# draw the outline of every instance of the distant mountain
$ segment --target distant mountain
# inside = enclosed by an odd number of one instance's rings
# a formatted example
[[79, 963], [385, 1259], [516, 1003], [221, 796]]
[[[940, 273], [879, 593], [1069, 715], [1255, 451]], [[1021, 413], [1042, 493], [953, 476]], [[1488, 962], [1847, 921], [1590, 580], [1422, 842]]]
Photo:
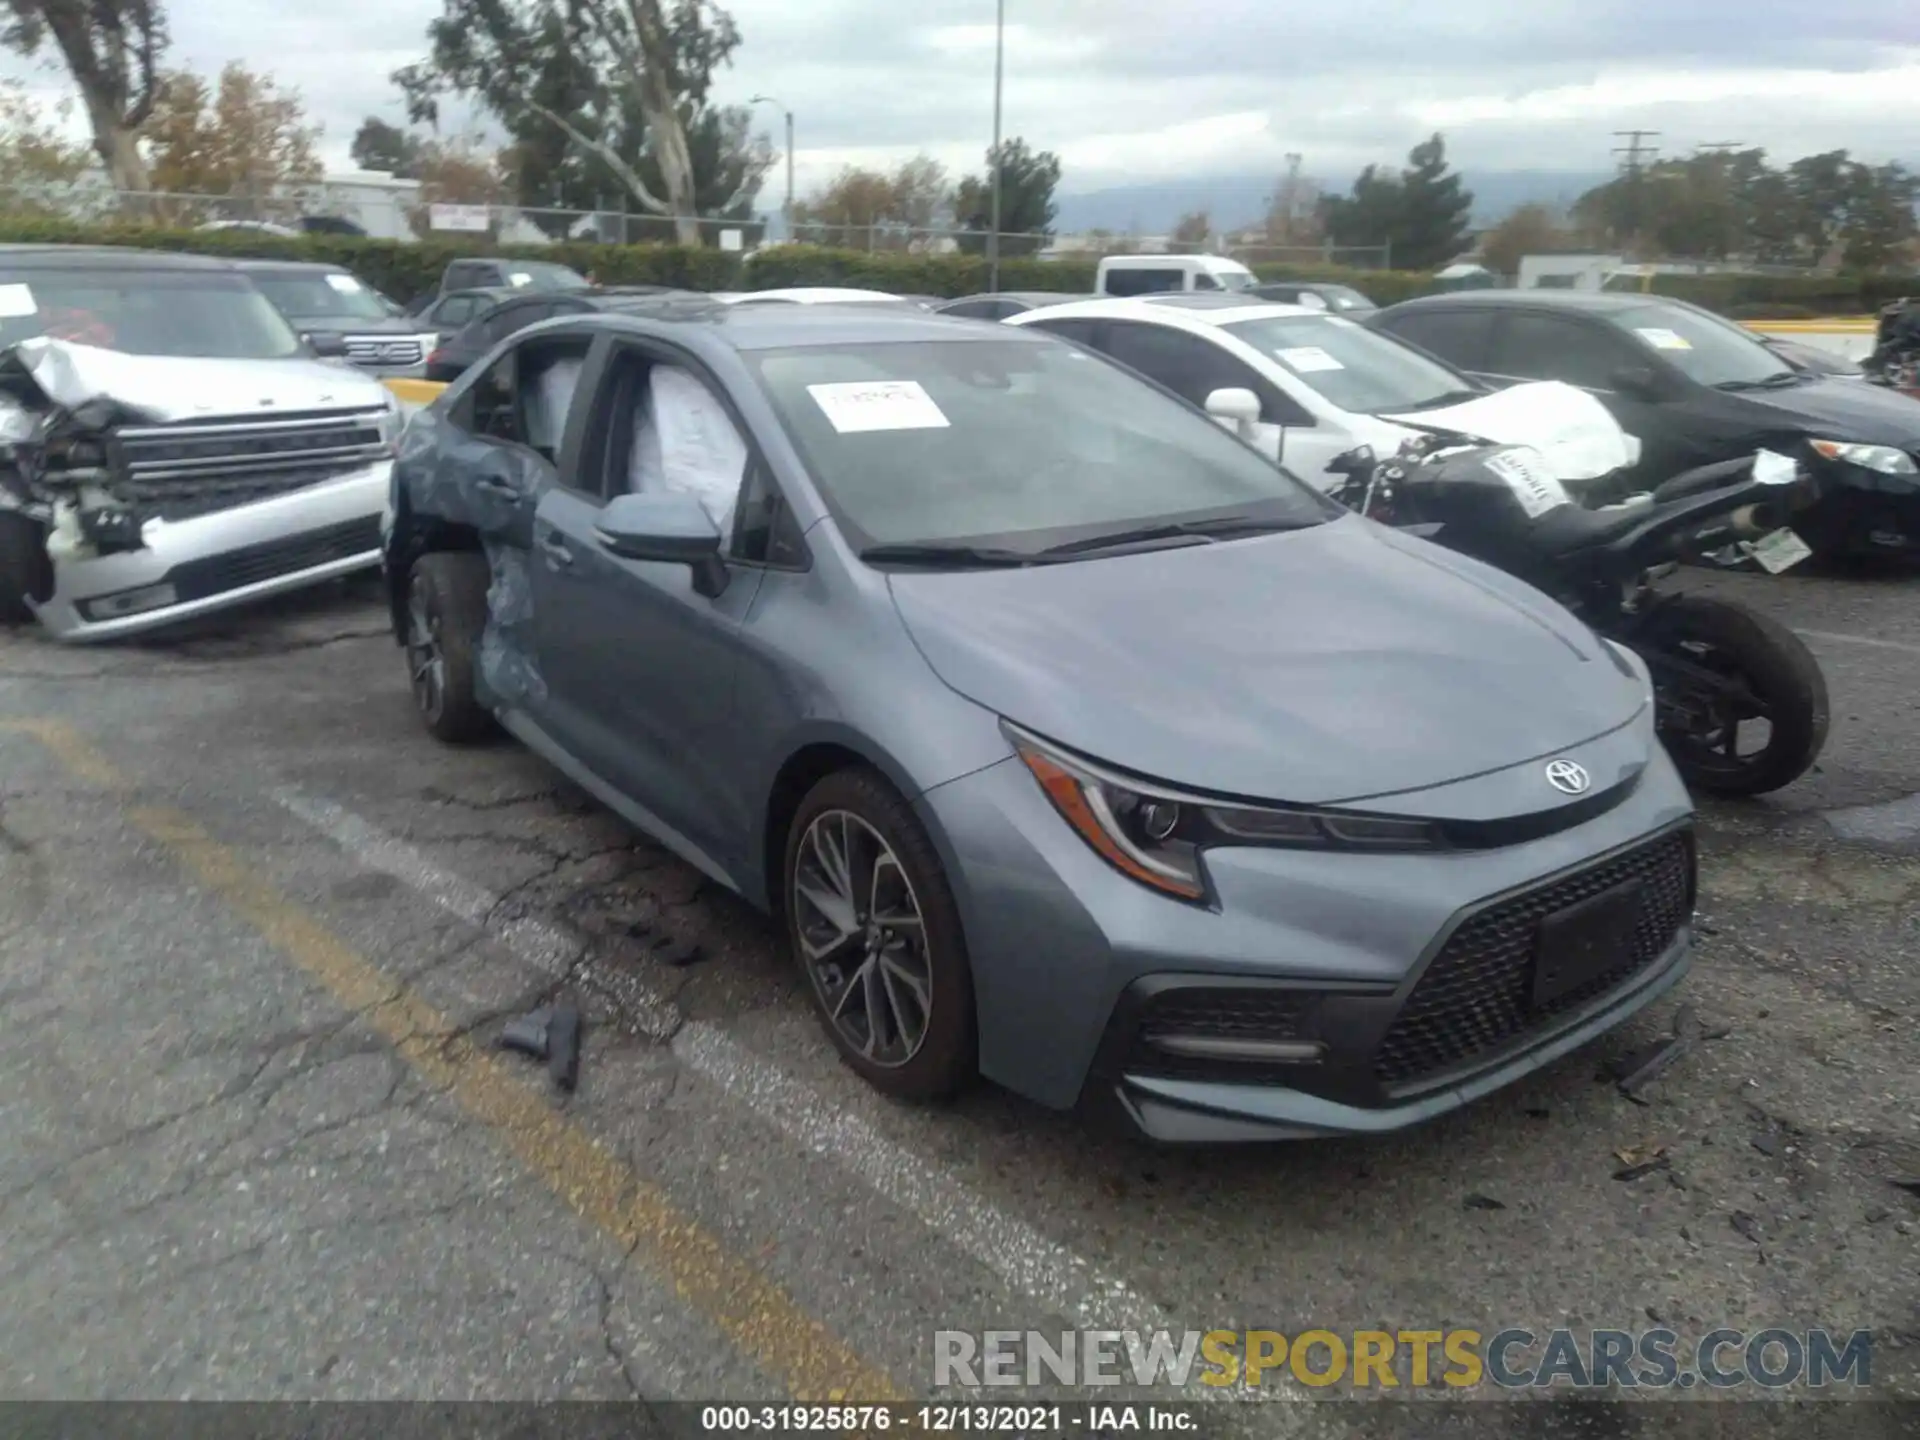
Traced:
[[[1195, 210], [1208, 210], [1216, 230], [1250, 225], [1262, 217], [1278, 176], [1240, 174], [1147, 183], [1058, 196], [1057, 232], [1072, 233], [1097, 229], [1144, 234], [1165, 234], [1184, 216]], [[1607, 182], [1613, 172], [1528, 170], [1463, 172], [1467, 187], [1474, 195], [1474, 223], [1493, 224], [1520, 205], [1536, 202], [1565, 207], [1594, 186]], [[1352, 183], [1349, 176], [1340, 189]]]

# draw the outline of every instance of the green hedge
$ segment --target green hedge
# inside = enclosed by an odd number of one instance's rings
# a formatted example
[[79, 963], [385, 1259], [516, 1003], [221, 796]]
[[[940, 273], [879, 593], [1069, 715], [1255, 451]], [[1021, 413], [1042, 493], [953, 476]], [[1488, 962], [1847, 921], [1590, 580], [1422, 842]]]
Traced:
[[[559, 261], [609, 284], [663, 284], [703, 290], [821, 285], [872, 287], [901, 293], [958, 296], [987, 289], [988, 266], [983, 256], [876, 253], [802, 245], [772, 245], [745, 263], [737, 253], [663, 245], [608, 245], [567, 242], [545, 246], [516, 246], [456, 240], [393, 241], [324, 235], [277, 237], [256, 232], [173, 230], [134, 225], [87, 226], [59, 220], [0, 216], [0, 243], [73, 243], [121, 245], [240, 257], [302, 259], [343, 265], [377, 288], [402, 302], [435, 286], [450, 259], [483, 253]], [[1686, 299], [1741, 320], [1872, 314], [1890, 299], [1920, 292], [1920, 276], [1824, 276], [1671, 275], [1655, 277], [1652, 293]], [[1320, 281], [1352, 285], [1384, 306], [1441, 288], [1430, 274], [1317, 265], [1264, 264], [1253, 267], [1262, 279]], [[999, 268], [1001, 289], [1088, 293], [1094, 288], [1095, 261], [1006, 257]]]

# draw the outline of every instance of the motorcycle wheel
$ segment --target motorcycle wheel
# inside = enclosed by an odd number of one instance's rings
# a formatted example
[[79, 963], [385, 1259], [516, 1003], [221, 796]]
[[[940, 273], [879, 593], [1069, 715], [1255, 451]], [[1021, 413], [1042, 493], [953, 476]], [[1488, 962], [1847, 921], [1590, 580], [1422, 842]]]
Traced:
[[[1719, 796], [1750, 797], [1780, 789], [1807, 772], [1822, 751], [1829, 726], [1829, 700], [1823, 673], [1809, 649], [1785, 625], [1740, 605], [1699, 596], [1678, 596], [1659, 608], [1633, 639], [1655, 678], [1658, 734], [1690, 789]], [[1740, 745], [1752, 722], [1765, 722], [1764, 738], [1757, 748], [1743, 750]]]

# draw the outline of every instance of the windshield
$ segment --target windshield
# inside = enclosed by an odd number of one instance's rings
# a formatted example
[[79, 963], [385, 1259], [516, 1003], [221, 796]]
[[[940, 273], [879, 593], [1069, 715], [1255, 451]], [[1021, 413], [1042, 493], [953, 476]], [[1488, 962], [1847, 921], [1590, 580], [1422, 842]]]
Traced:
[[351, 275], [343, 272], [269, 273], [253, 274], [253, 281], [281, 313], [298, 323], [332, 320], [378, 320], [386, 318], [390, 313], [379, 297]]
[[1466, 377], [1383, 335], [1333, 315], [1282, 315], [1237, 321], [1220, 328], [1276, 360], [1283, 369], [1338, 408], [1349, 413], [1372, 414], [1417, 410], [1472, 395], [1477, 389]]
[[1751, 334], [1729, 323], [1703, 317], [1676, 306], [1650, 305], [1606, 313], [1607, 320], [1699, 384], [1725, 388], [1739, 388], [1794, 379], [1798, 373]]
[[515, 288], [546, 292], [555, 292], [590, 289], [592, 284], [584, 277], [566, 266], [548, 262], [512, 261], [506, 268], [507, 283]]
[[1280, 529], [1316, 524], [1341, 512], [1202, 415], [1108, 362], [1063, 342], [1024, 337], [1017, 340], [914, 342], [770, 351], [753, 357], [761, 382], [832, 511], [854, 544], [989, 544], [1026, 553], [1107, 532], [1223, 514], [1254, 516]]
[[117, 270], [88, 268], [68, 271], [0, 271], [0, 347], [43, 336], [143, 355], [232, 359], [285, 359], [304, 354], [300, 340], [281, 313], [241, 275], [213, 271]]

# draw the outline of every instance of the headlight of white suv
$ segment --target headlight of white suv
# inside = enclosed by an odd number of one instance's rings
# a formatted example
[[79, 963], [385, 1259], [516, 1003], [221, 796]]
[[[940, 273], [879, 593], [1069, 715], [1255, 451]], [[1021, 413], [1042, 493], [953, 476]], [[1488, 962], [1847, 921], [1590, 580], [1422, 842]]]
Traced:
[[1919, 468], [1909, 454], [1893, 446], [1815, 439], [1811, 444], [1816, 453], [1827, 459], [1853, 464], [1885, 474], [1913, 474]]

